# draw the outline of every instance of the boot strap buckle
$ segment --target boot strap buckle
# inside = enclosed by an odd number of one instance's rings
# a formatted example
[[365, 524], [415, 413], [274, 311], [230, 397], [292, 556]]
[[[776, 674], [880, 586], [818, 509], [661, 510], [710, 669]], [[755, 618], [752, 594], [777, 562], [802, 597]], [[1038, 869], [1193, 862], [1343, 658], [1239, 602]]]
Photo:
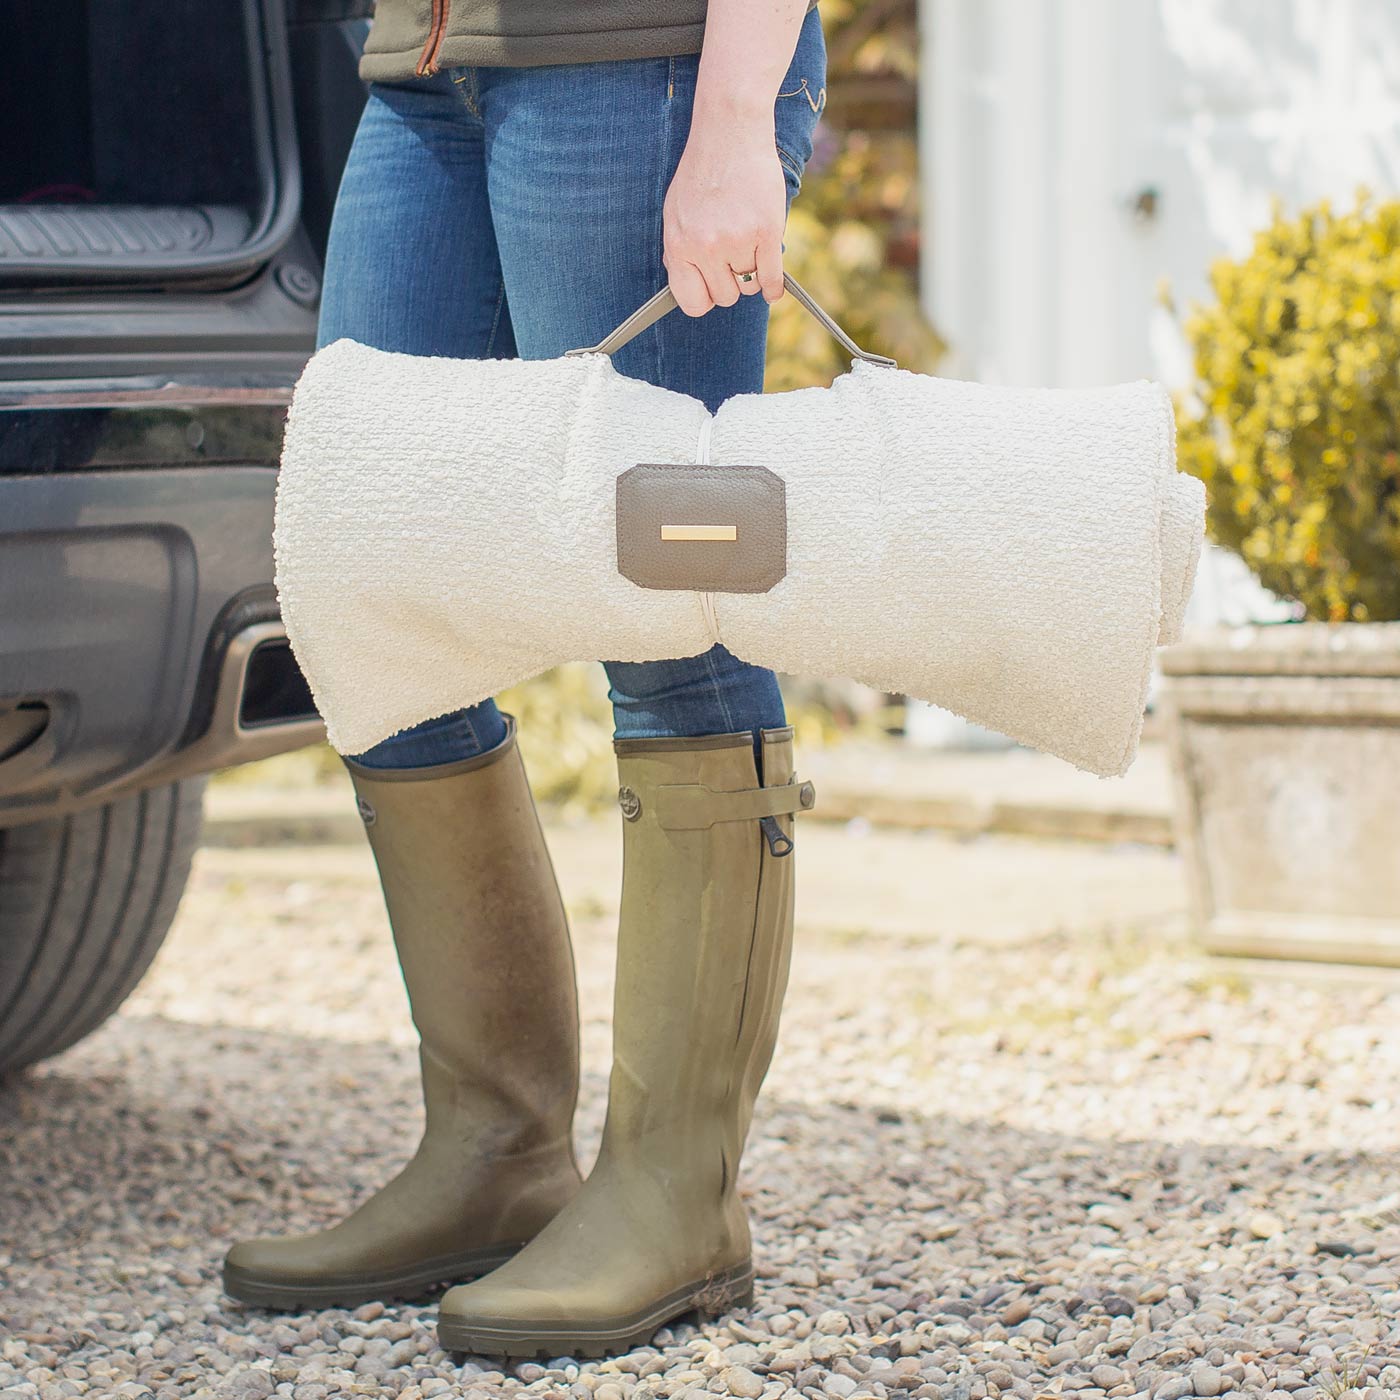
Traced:
[[811, 782], [795, 780], [788, 783], [769, 787], [737, 790], [720, 790], [701, 784], [665, 785], [657, 788], [652, 806], [659, 825], [665, 829], [702, 830], [721, 822], [756, 820], [810, 810], [815, 806], [815, 788]]

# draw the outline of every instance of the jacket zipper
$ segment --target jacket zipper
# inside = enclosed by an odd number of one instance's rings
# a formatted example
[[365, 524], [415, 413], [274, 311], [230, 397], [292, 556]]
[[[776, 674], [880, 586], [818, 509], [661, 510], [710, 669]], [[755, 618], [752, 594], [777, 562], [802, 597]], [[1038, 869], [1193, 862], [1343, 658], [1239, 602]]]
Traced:
[[450, 4], [450, 0], [431, 0], [431, 13], [429, 33], [420, 56], [416, 69], [417, 76], [424, 76], [438, 72], [437, 58], [444, 34]]

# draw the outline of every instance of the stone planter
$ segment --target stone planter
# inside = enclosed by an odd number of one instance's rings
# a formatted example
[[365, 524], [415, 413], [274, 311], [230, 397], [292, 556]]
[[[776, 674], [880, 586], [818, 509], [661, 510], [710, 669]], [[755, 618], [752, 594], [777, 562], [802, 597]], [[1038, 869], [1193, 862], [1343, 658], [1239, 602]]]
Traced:
[[1178, 839], [1188, 868], [1201, 938], [1212, 952], [1248, 956], [1400, 966], [1400, 623], [1326, 625], [1301, 622], [1198, 633], [1162, 654], [1162, 696], [1176, 777]]

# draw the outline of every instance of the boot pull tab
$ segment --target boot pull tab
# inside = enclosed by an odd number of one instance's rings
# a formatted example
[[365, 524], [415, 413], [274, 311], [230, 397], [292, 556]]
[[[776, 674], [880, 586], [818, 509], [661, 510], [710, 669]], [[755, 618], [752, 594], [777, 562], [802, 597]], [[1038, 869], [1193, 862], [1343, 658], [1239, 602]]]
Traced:
[[[775, 815], [766, 815], [760, 819], [760, 827], [773, 858], [780, 858], [790, 855], [794, 848], [794, 838], [783, 831]], [[797, 798], [796, 810], [803, 811], [811, 810], [815, 805], [816, 796], [814, 786], [810, 781], [797, 783], [795, 779], [790, 788], [795, 786]]]
[[794, 840], [784, 832], [775, 817], [770, 815], [760, 819], [760, 827], [767, 843], [770, 854], [777, 859], [790, 855], [794, 847]]

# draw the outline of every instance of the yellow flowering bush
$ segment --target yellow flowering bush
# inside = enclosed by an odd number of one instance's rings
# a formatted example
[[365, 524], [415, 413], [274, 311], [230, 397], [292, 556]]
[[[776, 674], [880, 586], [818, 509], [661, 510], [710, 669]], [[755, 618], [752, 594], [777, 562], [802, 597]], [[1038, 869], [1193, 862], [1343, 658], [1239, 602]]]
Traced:
[[1267, 588], [1301, 603], [1308, 617], [1330, 621], [1400, 620], [1400, 201], [1377, 203], [1363, 192], [1353, 210], [1339, 214], [1324, 202], [1289, 219], [1279, 209], [1244, 260], [1221, 260], [1211, 271], [1216, 304], [1194, 309], [1185, 326], [1194, 359], [1195, 393], [1177, 406], [1181, 463], [1207, 485], [1209, 532], [1217, 542], [1239, 553]]

